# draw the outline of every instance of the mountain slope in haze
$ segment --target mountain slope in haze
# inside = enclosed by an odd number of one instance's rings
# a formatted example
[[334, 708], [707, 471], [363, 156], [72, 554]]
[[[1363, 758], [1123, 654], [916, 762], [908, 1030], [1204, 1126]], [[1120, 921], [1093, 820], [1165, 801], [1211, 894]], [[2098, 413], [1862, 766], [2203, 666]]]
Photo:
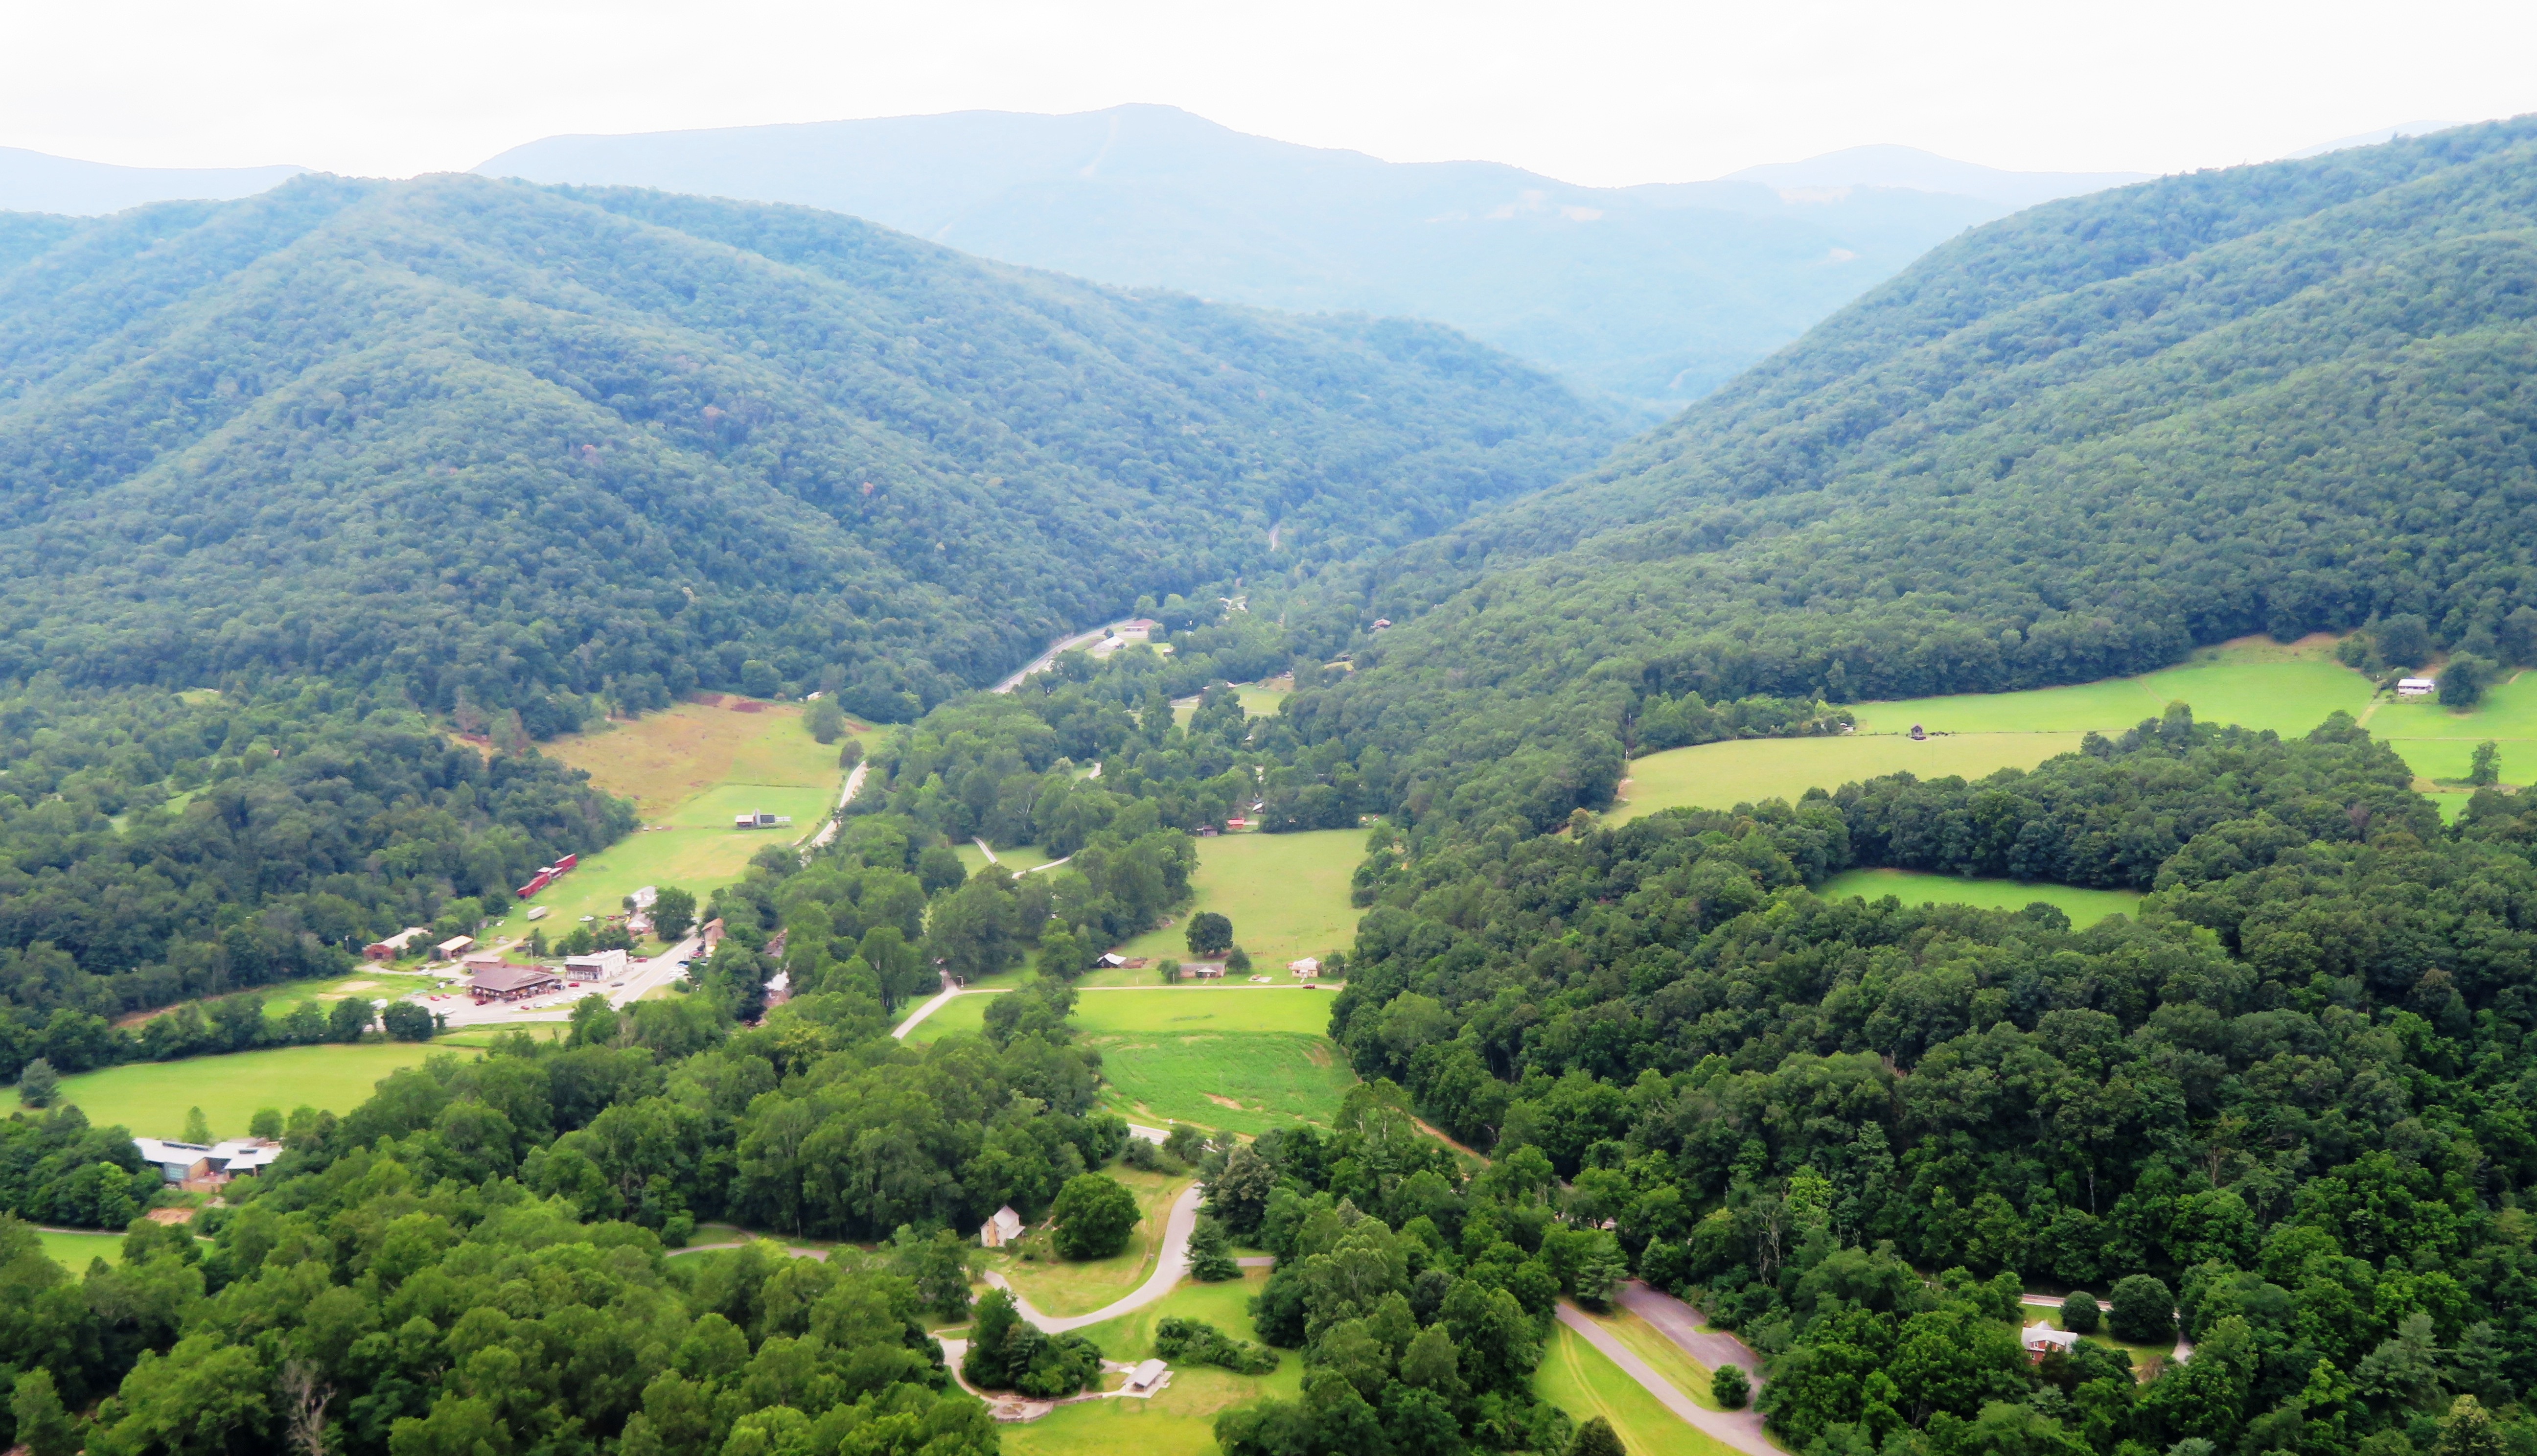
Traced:
[[264, 191], [307, 170], [295, 165], [201, 168], [137, 167], [68, 159], [23, 149], [0, 147], [0, 211], [81, 216], [103, 215], [165, 200], [232, 200]]
[[637, 707], [689, 688], [840, 688], [855, 710], [891, 718], [1009, 668], [1046, 637], [1137, 600], [1270, 564], [1269, 527], [1283, 522], [1281, 567], [1401, 542], [1581, 468], [1608, 446], [1617, 426], [1544, 375], [1438, 326], [1351, 317], [1294, 320], [1169, 295], [1138, 296], [1001, 267], [837, 215], [625, 191], [573, 191], [451, 175], [402, 184], [304, 178], [241, 203], [162, 205], [76, 229], [0, 280], [0, 677], [186, 686], [232, 672], [402, 678], [418, 704], [519, 705], [533, 732], [570, 720], [552, 695], [601, 693]]
[[556, 136], [500, 154], [477, 170], [546, 182], [615, 184], [806, 204], [864, 217], [986, 256], [1128, 286], [1158, 285], [1248, 303], [1302, 311], [1358, 310], [1440, 319], [1595, 389], [1636, 400], [1680, 402], [1703, 394], [1938, 241], [2021, 204], [1875, 186], [1786, 198], [1766, 185], [1734, 181], [1612, 188], [1578, 187], [1497, 163], [1391, 164], [1354, 152], [1311, 148], [1241, 134], [1169, 106], [1132, 105], [1067, 116], [989, 112], [621, 136]]
[[1792, 163], [1761, 165], [1730, 173], [1722, 180], [1754, 182], [1778, 190], [1864, 187], [1899, 188], [1975, 198], [2010, 210], [2150, 179], [2149, 174], [2133, 172], [2036, 172], [2005, 170], [1957, 161], [1911, 147], [1872, 145], [1845, 149]]
[[1382, 615], [1404, 625], [1361, 643], [1364, 669], [1334, 690], [1289, 704], [1313, 735], [1385, 750], [1398, 785], [1462, 783], [1470, 812], [1546, 823], [1609, 795], [1637, 704], [1652, 692], [1872, 698], [2031, 687], [2137, 672], [2175, 661], [2192, 646], [2262, 630], [2284, 637], [2419, 613], [2443, 647], [2537, 656], [2537, 118], [2289, 162], [2182, 176], [2037, 208], [1953, 242], [1594, 472], [1399, 554], [1342, 607], [1357, 624]]

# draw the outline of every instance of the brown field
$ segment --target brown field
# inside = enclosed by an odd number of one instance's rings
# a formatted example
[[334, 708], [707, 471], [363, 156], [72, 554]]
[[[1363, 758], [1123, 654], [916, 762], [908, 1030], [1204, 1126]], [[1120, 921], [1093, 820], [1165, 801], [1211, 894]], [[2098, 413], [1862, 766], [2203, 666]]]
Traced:
[[835, 745], [821, 746], [799, 726], [800, 706], [726, 696], [713, 701], [687, 701], [633, 722], [618, 722], [603, 731], [565, 735], [541, 746], [542, 752], [589, 772], [596, 787], [632, 799], [646, 822], [659, 820], [671, 809], [714, 787], [737, 784], [776, 787], [833, 784], [838, 775]]

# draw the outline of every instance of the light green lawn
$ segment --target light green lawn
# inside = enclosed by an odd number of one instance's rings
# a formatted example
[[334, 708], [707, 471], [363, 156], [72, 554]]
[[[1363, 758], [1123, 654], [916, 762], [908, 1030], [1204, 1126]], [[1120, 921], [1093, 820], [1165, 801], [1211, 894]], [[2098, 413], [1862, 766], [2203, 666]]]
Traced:
[[1609, 1420], [1629, 1456], [1731, 1456], [1731, 1448], [1683, 1422], [1576, 1332], [1556, 1324], [1535, 1376], [1536, 1393], [1582, 1423], [1597, 1415]]
[[1204, 910], [1224, 914], [1231, 920], [1236, 941], [1252, 958], [1259, 972], [1280, 974], [1285, 961], [1350, 947], [1360, 912], [1349, 903], [1349, 877], [1364, 853], [1366, 832], [1352, 828], [1278, 834], [1244, 833], [1198, 839], [1193, 902], [1169, 925], [1137, 937], [1118, 949], [1124, 956], [1187, 960], [1186, 927], [1189, 917]]
[[[1291, 988], [1154, 988], [1147, 990], [1092, 990], [1080, 991], [1073, 1023], [1087, 1035], [1166, 1032], [1185, 1034], [1260, 1031], [1320, 1035], [1328, 1028], [1332, 993]], [[954, 1033], [980, 1032], [985, 1009], [999, 992], [970, 992], [953, 998], [911, 1031], [908, 1040], [922, 1044]]]
[[[1035, 846], [1017, 846], [1010, 848], [1000, 848], [995, 851], [997, 864], [1009, 873], [1019, 875], [1049, 862], [1051, 857]], [[968, 874], [975, 875], [985, 868], [988, 862], [985, 854], [974, 842], [964, 841], [953, 845], [954, 850]]]
[[1907, 770], [1925, 780], [1955, 775], [1978, 779], [2002, 767], [2030, 768], [2056, 755], [2078, 749], [2083, 733], [1958, 734], [1916, 742], [1899, 735], [1739, 740], [1667, 751], [1633, 761], [1609, 820], [1617, 825], [1644, 814], [1684, 806], [1723, 810], [1775, 797], [1796, 801], [1811, 786], [1835, 790], [1844, 784]]
[[1932, 732], [1965, 733], [2120, 731], [2161, 714], [2169, 701], [2187, 701], [2199, 721], [2234, 723], [2289, 735], [2306, 733], [2338, 708], [2359, 717], [2370, 705], [2374, 685], [2362, 675], [2333, 661], [2331, 638], [2319, 634], [2289, 645], [2251, 637], [2196, 651], [2184, 664], [2144, 675], [2071, 686], [1992, 695], [1968, 695], [1856, 704], [1859, 734], [1904, 733], [1917, 721]]
[[2052, 905], [2068, 915], [2074, 927], [2084, 928], [2114, 913], [2135, 914], [2141, 896], [2137, 892], [2082, 889], [2047, 883], [2024, 883], [2006, 880], [1971, 879], [1891, 868], [1849, 871], [1827, 880], [1816, 893], [1827, 898], [1862, 897], [1871, 900], [1890, 893], [1909, 905], [1926, 902], [1960, 903], [1994, 909], [2018, 910], [2037, 900]]
[[118, 1232], [69, 1233], [39, 1230], [35, 1235], [45, 1253], [75, 1275], [84, 1274], [93, 1259], [102, 1258], [110, 1265], [120, 1265], [120, 1246], [124, 1235]]
[[[1293, 1398], [1301, 1392], [1301, 1359], [1287, 1351], [1274, 1371], [1263, 1376], [1245, 1376], [1209, 1366], [1174, 1365], [1169, 1385], [1151, 1400], [1102, 1400], [1064, 1406], [1037, 1422], [1000, 1427], [1004, 1450], [1010, 1456], [1118, 1456], [1125, 1450], [1147, 1456], [1207, 1456], [1216, 1450], [1211, 1423], [1220, 1412], [1268, 1396]], [[1080, 1331], [1110, 1358], [1130, 1361], [1150, 1356], [1153, 1325], [1165, 1315], [1200, 1319], [1241, 1339], [1257, 1340], [1245, 1304], [1266, 1285], [1266, 1270], [1246, 1270], [1246, 1279], [1211, 1286], [1185, 1282], [1162, 1300], [1116, 1320]]]
[[2501, 780], [2506, 784], [2522, 785], [2537, 781], [2537, 672], [2522, 672], [2506, 683], [2493, 688], [2475, 708], [2461, 712], [2442, 707], [2433, 698], [2379, 700], [2363, 721], [2374, 736], [2387, 740], [2421, 776], [2438, 780], [2464, 780], [2475, 745], [2490, 739], [2499, 745]]
[[129, 1064], [62, 1079], [59, 1101], [78, 1104], [94, 1126], [121, 1125], [138, 1136], [180, 1137], [189, 1107], [201, 1107], [216, 1138], [245, 1136], [252, 1113], [268, 1107], [285, 1113], [303, 1105], [343, 1114], [367, 1099], [377, 1082], [400, 1068], [418, 1066], [438, 1047], [431, 1043], [368, 1042], [358, 1044], [281, 1048], [164, 1062]]
[[1600, 1314], [1572, 1305], [1583, 1316], [1652, 1367], [1661, 1377], [1704, 1409], [1720, 1410], [1711, 1388], [1712, 1372], [1646, 1319], [1618, 1306]]
[[[1126, 1251], [1109, 1258], [1076, 1262], [1054, 1258], [1024, 1259], [1008, 1250], [985, 1251], [984, 1266], [1003, 1275], [1016, 1291], [1044, 1314], [1062, 1317], [1090, 1313], [1136, 1291], [1151, 1273], [1161, 1244], [1171, 1203], [1194, 1181], [1188, 1175], [1155, 1174], [1117, 1164], [1101, 1170], [1136, 1194], [1143, 1215]], [[1044, 1241], [1033, 1238], [1032, 1246], [1045, 1248]]]

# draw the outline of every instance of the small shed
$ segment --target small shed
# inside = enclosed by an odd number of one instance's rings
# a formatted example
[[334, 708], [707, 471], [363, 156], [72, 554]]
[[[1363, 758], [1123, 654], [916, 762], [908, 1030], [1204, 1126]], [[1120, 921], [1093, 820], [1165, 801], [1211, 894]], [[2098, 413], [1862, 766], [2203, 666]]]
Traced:
[[2408, 677], [2399, 680], [2396, 689], [2397, 695], [2401, 697], [2416, 697], [2433, 695], [2437, 688], [2437, 680], [2428, 678]]
[[363, 953], [366, 959], [377, 961], [387, 961], [405, 954], [413, 944], [427, 933], [427, 927], [410, 926], [394, 935], [365, 946]]
[[1104, 954], [1096, 959], [1095, 965], [1100, 968], [1121, 968], [1128, 964], [1128, 959], [1114, 952]]
[[1024, 1226], [1019, 1215], [1008, 1205], [1001, 1208], [981, 1225], [979, 1236], [982, 1246], [989, 1248], [1000, 1248], [1019, 1237]]
[[472, 936], [461, 935], [438, 944], [435, 949], [439, 958], [445, 960], [454, 960], [475, 947], [477, 943]]
[[1129, 1375], [1125, 1387], [1126, 1392], [1133, 1394], [1152, 1394], [1168, 1378], [1168, 1365], [1161, 1358], [1147, 1358], [1139, 1363]]
[[1225, 974], [1225, 967], [1220, 962], [1190, 962], [1183, 965], [1182, 969], [1183, 973], [1193, 978], [1222, 978]]

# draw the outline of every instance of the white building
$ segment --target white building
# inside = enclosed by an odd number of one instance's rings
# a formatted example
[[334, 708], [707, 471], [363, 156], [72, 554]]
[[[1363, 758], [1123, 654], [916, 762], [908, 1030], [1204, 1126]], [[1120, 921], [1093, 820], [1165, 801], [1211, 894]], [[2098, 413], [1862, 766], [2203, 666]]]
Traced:
[[280, 1143], [258, 1138], [233, 1139], [207, 1146], [171, 1140], [136, 1137], [133, 1141], [145, 1160], [157, 1165], [164, 1182], [178, 1185], [190, 1179], [225, 1179], [235, 1176], [252, 1175], [278, 1158], [284, 1150]]
[[2074, 1349], [2079, 1340], [2078, 1336], [2071, 1332], [2054, 1328], [2047, 1321], [2024, 1327], [2021, 1343], [2032, 1358], [2040, 1360], [2045, 1356], [2055, 1353], [2067, 1355]]
[[1318, 959], [1307, 957], [1288, 962], [1286, 968], [1298, 979], [1312, 979], [1318, 976], [1322, 964]]
[[607, 981], [621, 977], [627, 972], [629, 954], [619, 948], [567, 958], [563, 960], [563, 972], [566, 978], [584, 981]]
[[981, 1225], [979, 1237], [983, 1247], [1000, 1248], [1019, 1237], [1024, 1225], [1018, 1214], [1008, 1206], [1003, 1206]]
[[2432, 695], [2437, 690], [2437, 680], [2428, 678], [2409, 678], [2399, 679], [2396, 690], [2399, 697], [2415, 697]]

